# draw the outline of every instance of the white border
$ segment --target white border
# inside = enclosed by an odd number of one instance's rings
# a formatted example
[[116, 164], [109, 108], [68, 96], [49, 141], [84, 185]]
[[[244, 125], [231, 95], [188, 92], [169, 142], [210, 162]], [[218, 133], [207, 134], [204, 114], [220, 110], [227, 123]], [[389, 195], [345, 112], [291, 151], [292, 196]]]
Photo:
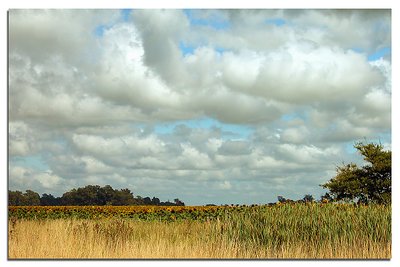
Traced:
[[[6, 41], [7, 31], [7, 10], [13, 8], [76, 8], [80, 9], [91, 8], [212, 8], [232, 8], [236, 9], [261, 8], [321, 8], [325, 9], [336, 8], [359, 8], [392, 8], [392, 14], [392, 123], [393, 183], [392, 226], [400, 226], [399, 213], [399, 183], [398, 179], [399, 175], [398, 165], [400, 159], [397, 155], [399, 148], [398, 137], [400, 133], [396, 122], [398, 111], [397, 105], [399, 82], [395, 74], [399, 72], [398, 54], [399, 42], [399, 30], [398, 30], [400, 11], [395, 4], [398, 1], [378, 0], [370, 0], [356, 1], [342, 0], [328, 1], [302, 0], [269, 1], [249, 0], [242, 1], [234, 0], [152, 0], [143, 1], [109, 0], [86, 1], [78, 0], [59, 0], [55, 1], [35, 0], [3, 0], [0, 4], [1, 9], [0, 18], [1, 54], [0, 75], [2, 83], [0, 113], [1, 123], [0, 136], [1, 157], [2, 183], [3, 193], [6, 193], [7, 183], [7, 92], [6, 88], [7, 74], [7, 45]], [[80, 264], [93, 264], [104, 266], [115, 264], [129, 266], [135, 265], [146, 266], [160, 265], [175, 266], [201, 266], [205, 264], [213, 266], [227, 265], [232, 266], [252, 265], [257, 266], [286, 266], [291, 263], [300, 266], [335, 266], [339, 265], [350, 266], [400, 266], [400, 255], [395, 252], [400, 251], [399, 236], [399, 228], [392, 227], [393, 238], [392, 257], [391, 261], [293, 261], [289, 260], [279, 261], [163, 261], [85, 261], [81, 262], [73, 261], [7, 261], [7, 230], [7, 216], [6, 212], [7, 200], [7, 195], [2, 195], [1, 232], [2, 241], [1, 254], [2, 265], [20, 265], [52, 266], [56, 264], [60, 266], [66, 266]]]

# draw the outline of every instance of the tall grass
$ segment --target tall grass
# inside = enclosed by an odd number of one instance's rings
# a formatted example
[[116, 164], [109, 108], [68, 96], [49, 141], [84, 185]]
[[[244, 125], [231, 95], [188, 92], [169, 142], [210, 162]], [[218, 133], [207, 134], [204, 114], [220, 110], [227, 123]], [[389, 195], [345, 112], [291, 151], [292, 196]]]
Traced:
[[302, 205], [296, 204], [270, 207], [238, 208], [225, 213], [216, 219], [204, 222], [200, 221], [186, 220], [171, 222], [130, 220], [121, 218], [92, 220], [73, 219], [37, 220], [9, 219], [9, 258], [391, 258], [391, 206], [362, 206], [336, 205], [332, 204], [320, 206], [316, 204], [310, 205]]
[[[219, 232], [235, 242], [244, 244], [248, 247], [262, 247], [278, 251], [284, 248], [292, 248], [296, 250], [296, 246], [302, 246], [308, 250], [304, 252], [307, 258], [343, 257], [350, 258], [390, 258], [391, 232], [391, 211], [389, 206], [376, 206], [322, 205], [287, 205], [271, 207], [268, 211], [262, 212], [258, 209], [253, 209], [237, 213], [227, 213], [222, 221], [216, 224], [214, 231]], [[376, 255], [375, 252], [382, 249], [387, 254]], [[295, 254], [288, 257], [297, 257]]]

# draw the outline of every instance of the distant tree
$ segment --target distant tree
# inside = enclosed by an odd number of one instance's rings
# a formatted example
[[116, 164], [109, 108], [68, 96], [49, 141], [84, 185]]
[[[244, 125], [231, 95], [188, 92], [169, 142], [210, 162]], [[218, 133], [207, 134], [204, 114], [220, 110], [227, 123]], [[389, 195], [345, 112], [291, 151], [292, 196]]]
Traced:
[[89, 187], [88, 189], [82, 188], [75, 189], [75, 188], [63, 194], [62, 199], [63, 204], [66, 205], [76, 205], [80, 206], [87, 205], [94, 205], [96, 204], [92, 203], [93, 198], [90, 193], [91, 188]]
[[144, 205], [151, 205], [152, 203], [151, 199], [149, 198], [151, 197], [146, 197], [142, 199], [144, 200], [143, 201]]
[[152, 201], [152, 205], [160, 205], [160, 199], [155, 197], [153, 197], [151, 203]]
[[286, 198], [285, 198], [282, 196], [278, 196], [277, 198], [279, 202], [284, 203], [286, 202]]
[[102, 203], [103, 199], [102, 200], [102, 195], [100, 192], [100, 186], [97, 186], [89, 185], [82, 188], [75, 189], [75, 188], [63, 194], [62, 199], [62, 203], [65, 205], [76, 205], [80, 206], [89, 205], [103, 205], [106, 203]]
[[38, 193], [31, 190], [26, 190], [26, 192], [24, 194], [25, 198], [26, 196], [27, 205], [37, 206], [40, 205], [40, 195]]
[[60, 205], [61, 201], [60, 198], [57, 198], [52, 195], [53, 194], [48, 194], [44, 193], [40, 199], [40, 205], [43, 206], [55, 206]]
[[98, 193], [99, 203], [100, 201], [101, 205], [113, 205], [113, 201], [115, 197], [115, 190], [109, 185], [107, 185], [101, 188], [100, 189]]
[[132, 193], [128, 188], [117, 190], [115, 190], [109, 185], [102, 187], [98, 185], [87, 185], [87, 186], [75, 189], [75, 187], [69, 191], [65, 192], [62, 196], [57, 198], [50, 194], [43, 194], [41, 198], [39, 194], [31, 190], [26, 190], [25, 194], [20, 191], [8, 191], [8, 201], [10, 206], [33, 205], [41, 205], [45, 206], [54, 205], [75, 205], [79, 206], [92, 205], [119, 205], [123, 206], [130, 205], [150, 205], [179, 206], [185, 206], [184, 202], [176, 198], [173, 202], [161, 202], [159, 198], [153, 197], [154, 198], [147, 197], [143, 198], [139, 196], [135, 198]]
[[8, 205], [13, 206], [17, 206], [24, 205], [25, 201], [23, 194], [21, 191], [10, 191], [9, 189], [8, 194]]
[[356, 201], [354, 200], [364, 203], [372, 202], [386, 204], [391, 203], [391, 150], [385, 151], [381, 144], [371, 143], [365, 144], [361, 142], [357, 142], [354, 146], [363, 157], [367, 164], [360, 167], [353, 163], [343, 165], [337, 167], [337, 175], [321, 186], [329, 190], [335, 200]]
[[80, 200], [77, 193], [77, 191], [75, 188], [71, 190], [64, 193], [61, 197], [61, 201], [62, 205], [80, 205], [78, 204]]
[[183, 202], [177, 198], [175, 200], [174, 198], [175, 205], [178, 206], [185, 206], [184, 202]]
[[163, 206], [175, 206], [177, 205], [173, 202], [170, 202], [170, 200], [165, 201], [167, 202], [161, 202], [160, 205]]
[[320, 202], [331, 202], [333, 201], [333, 197], [328, 193], [326, 193], [320, 197]]
[[39, 194], [31, 190], [27, 190], [23, 193], [19, 191], [9, 191], [9, 197], [8, 195], [9, 201], [9, 205], [12, 206], [36, 206], [40, 205], [40, 198]]
[[105, 202], [103, 202], [102, 195], [102, 191], [100, 186], [98, 185], [88, 185], [83, 188], [78, 188], [77, 193], [81, 196], [82, 202], [86, 205], [105, 205]]
[[289, 203], [295, 203], [295, 201], [291, 199], [285, 199], [285, 201], [283, 202], [291, 204]]
[[312, 195], [308, 194], [306, 194], [303, 198], [302, 200], [306, 203], [311, 202], [315, 201], [314, 200], [314, 197]]
[[126, 189], [116, 190], [116, 192], [115, 197], [113, 205], [123, 205], [121, 206], [133, 205], [135, 204], [135, 200], [134, 199], [133, 194], [128, 188], [124, 188]]

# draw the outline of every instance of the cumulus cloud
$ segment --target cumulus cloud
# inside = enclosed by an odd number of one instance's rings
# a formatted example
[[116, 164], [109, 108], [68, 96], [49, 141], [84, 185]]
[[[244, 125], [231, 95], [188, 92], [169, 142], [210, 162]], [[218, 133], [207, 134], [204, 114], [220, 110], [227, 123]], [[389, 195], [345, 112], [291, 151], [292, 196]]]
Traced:
[[167, 82], [175, 86], [180, 83], [181, 78], [181, 74], [184, 70], [181, 61], [181, 53], [177, 41], [184, 32], [188, 30], [189, 23], [185, 16], [181, 10], [142, 10], [144, 11], [134, 13], [133, 19], [140, 32], [145, 52], [144, 57], [144, 61], [146, 65], [153, 69]]
[[29, 168], [25, 168], [17, 166], [12, 166], [9, 171], [10, 188], [17, 188], [17, 189], [21, 187], [21, 185], [26, 185], [25, 189], [19, 189], [24, 191], [28, 189], [37, 187], [58, 192], [61, 191], [56, 188], [63, 187], [65, 183], [62, 178], [55, 174], [51, 171], [39, 172], [33, 169]]
[[[136, 192], [168, 198], [178, 197], [190, 204], [201, 204], [204, 197], [211, 201], [230, 202], [252, 202], [273, 201], [277, 194], [287, 194], [293, 198], [306, 194], [323, 192], [317, 185], [329, 179], [336, 164], [345, 160], [358, 161], [347, 149], [352, 142], [365, 138], [380, 139], [390, 147], [391, 113], [391, 61], [389, 56], [370, 62], [368, 56], [391, 45], [391, 15], [389, 10], [200, 10], [190, 11], [170, 10], [133, 10], [127, 19], [119, 10], [11, 10], [9, 17], [9, 127], [10, 187], [24, 191], [27, 185], [41, 192], [60, 192], [90, 183], [132, 188]], [[43, 165], [39, 167], [32, 157], [43, 159]]]
[[9, 127], [9, 154], [12, 156], [25, 156], [30, 154], [32, 149], [32, 142], [30, 139], [30, 134], [31, 134], [28, 127], [25, 123], [18, 121], [16, 122], [10, 122]]
[[255, 94], [268, 98], [270, 97], [281, 101], [299, 104], [311, 104], [317, 102], [333, 102], [333, 103], [347, 99], [353, 99], [363, 94], [368, 87], [376, 85], [383, 80], [379, 73], [375, 72], [365, 60], [362, 56], [353, 52], [336, 51], [335, 49], [312, 47], [299, 47], [297, 45], [293, 47], [287, 47], [277, 53], [272, 54], [266, 61], [256, 85], [252, 90]]

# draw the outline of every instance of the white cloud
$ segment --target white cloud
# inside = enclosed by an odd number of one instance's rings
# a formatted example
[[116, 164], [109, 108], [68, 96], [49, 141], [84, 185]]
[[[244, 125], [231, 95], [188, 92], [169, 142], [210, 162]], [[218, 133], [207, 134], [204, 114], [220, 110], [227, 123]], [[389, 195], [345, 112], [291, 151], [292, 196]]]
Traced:
[[105, 164], [99, 160], [93, 157], [88, 156], [84, 156], [80, 159], [84, 162], [85, 166], [85, 169], [86, 173], [90, 174], [103, 173], [110, 173], [114, 170], [111, 167]]
[[220, 148], [222, 144], [222, 140], [214, 138], [210, 138], [207, 142], [207, 144], [206, 145], [209, 150], [211, 150], [212, 153], [214, 153]]
[[239, 155], [245, 155], [250, 154], [251, 150], [251, 144], [247, 141], [233, 141], [227, 140], [219, 147], [218, 152], [219, 154], [226, 155], [234, 156]]
[[292, 128], [288, 128], [284, 130], [280, 136], [281, 141], [287, 143], [294, 143], [299, 144], [309, 142], [311, 134], [308, 128], [304, 126], [299, 126], [301, 127]]
[[252, 93], [270, 99], [303, 105], [319, 102], [331, 102], [335, 103], [359, 97], [369, 88], [378, 84], [384, 80], [378, 72], [374, 71], [362, 55], [349, 51], [344, 51], [340, 49], [305, 45], [292, 44], [268, 55], [267, 59], [263, 63], [257, 82], [254, 87], [250, 89]]
[[54, 188], [65, 185], [62, 178], [52, 173], [52, 171], [39, 172], [33, 169], [16, 166], [11, 166], [10, 169], [9, 179], [10, 183], [10, 188], [25, 188], [25, 190], [38, 187], [43, 189], [50, 190], [54, 190]]
[[164, 145], [163, 142], [153, 135], [144, 138], [140, 138], [136, 136], [126, 136], [105, 138], [101, 136], [85, 135], [73, 135], [72, 140], [78, 149], [85, 153], [103, 157], [111, 158], [113, 157], [124, 156], [128, 153], [129, 154], [133, 154], [139, 156], [144, 156], [156, 154], [163, 153], [164, 149]]
[[300, 163], [312, 164], [316, 164], [324, 162], [324, 159], [328, 158], [332, 156], [339, 156], [339, 149], [333, 147], [329, 147], [324, 149], [311, 145], [302, 145], [284, 144], [279, 146], [278, 151], [282, 157], [289, 161]]
[[177, 40], [178, 40], [183, 31], [187, 31], [189, 23], [183, 13], [179, 10], [142, 10], [141, 12], [137, 12], [133, 15], [133, 19], [140, 32], [145, 52], [144, 59], [145, 64], [159, 74], [161, 78], [168, 83], [173, 85], [180, 82], [181, 78], [181, 74], [184, 70], [181, 63], [181, 53], [179, 49]]
[[232, 188], [232, 186], [230, 182], [229, 181], [225, 181], [221, 183], [217, 186], [221, 189], [224, 190], [228, 190]]
[[278, 160], [269, 155], [265, 155], [265, 153], [260, 150], [255, 150], [252, 154], [250, 158], [249, 165], [249, 170], [259, 169], [271, 171], [272, 170], [279, 170], [283, 168], [289, 168], [293, 166], [293, 162], [289, 162], [281, 160]]
[[10, 122], [9, 125], [9, 152], [11, 156], [25, 156], [31, 153], [32, 149], [32, 145], [30, 144], [29, 140], [31, 133], [30, 129], [28, 127], [25, 123], [20, 121], [15, 121], [17, 122]]
[[96, 54], [95, 43], [95, 30], [98, 25], [109, 24], [115, 21], [119, 15], [119, 10], [72, 10], [65, 9], [61, 11], [49, 9], [44, 10], [36, 9], [25, 10], [10, 10], [10, 29], [9, 33], [10, 53], [18, 53], [22, 55], [27, 56], [36, 63], [41, 63], [55, 56], [59, 56], [67, 62], [75, 64], [82, 63], [82, 57], [89, 58]]
[[208, 155], [200, 152], [195, 148], [188, 144], [181, 144], [182, 152], [182, 153], [176, 160], [176, 162], [181, 166], [177, 168], [202, 169], [207, 169], [211, 167], [212, 163]]
[[244, 50], [237, 54], [231, 52], [227, 52], [222, 59], [222, 65], [223, 63], [222, 72], [224, 81], [228, 87], [233, 88], [233, 89], [246, 92], [249, 89], [253, 87], [256, 81], [263, 63], [265, 62], [265, 56], [261, 53], [257, 53], [252, 51], [248, 51]]
[[59, 185], [62, 180], [63, 179], [56, 175], [55, 175], [50, 172], [46, 172], [42, 173], [39, 173], [34, 176], [34, 179], [38, 181], [45, 189], [51, 189]]

